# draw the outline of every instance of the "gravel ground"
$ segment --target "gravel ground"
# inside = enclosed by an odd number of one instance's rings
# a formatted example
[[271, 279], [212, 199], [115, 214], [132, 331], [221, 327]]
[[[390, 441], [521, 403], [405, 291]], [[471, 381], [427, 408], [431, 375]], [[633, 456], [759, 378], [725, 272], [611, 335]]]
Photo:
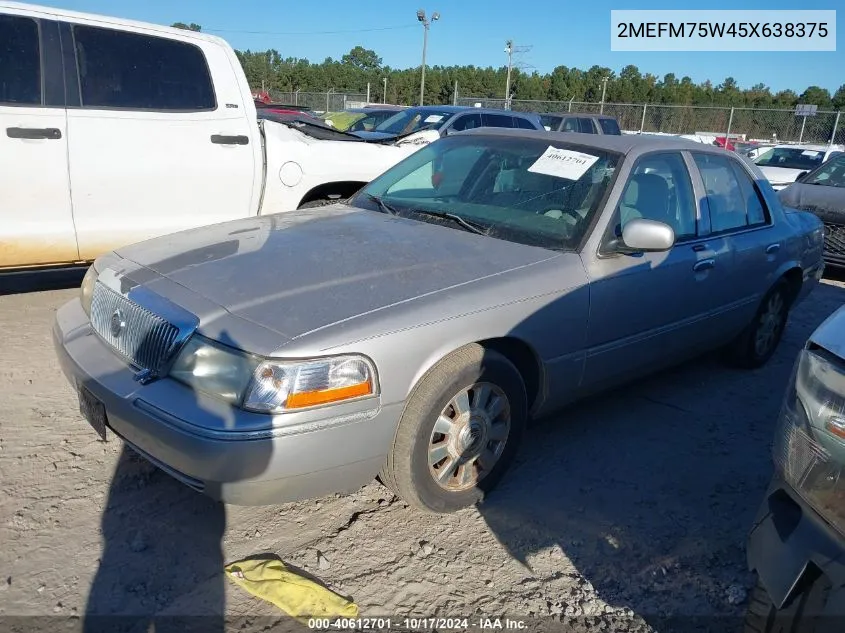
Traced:
[[78, 626], [81, 614], [136, 616], [142, 621], [116, 620], [103, 631], [134, 623], [146, 630], [147, 619], [202, 614], [210, 618], [185, 620], [206, 631], [237, 629], [277, 630], [278, 610], [247, 595], [221, 575], [224, 564], [254, 554], [272, 554], [357, 601], [363, 616], [408, 617], [507, 616], [537, 625], [566, 621], [569, 630], [672, 631], [700, 627], [722, 631], [737, 630], [753, 580], [745, 569], [744, 540], [771, 473], [769, 450], [782, 393], [798, 349], [812, 330], [845, 300], [845, 282], [827, 280], [793, 315], [781, 348], [767, 367], [753, 372], [733, 371], [707, 357], [572, 408], [529, 431], [514, 468], [484, 505], [442, 517], [412, 512], [376, 482], [353, 494], [259, 509], [217, 505], [124, 451], [118, 443], [100, 443], [78, 413], [75, 395], [60, 373], [51, 347], [50, 328], [55, 309], [75, 295], [75, 289], [0, 296], [0, 482], [0, 629], [29, 631], [37, 620], [9, 616], [72, 616], [44, 618], [46, 630], [59, 630], [59, 623]]

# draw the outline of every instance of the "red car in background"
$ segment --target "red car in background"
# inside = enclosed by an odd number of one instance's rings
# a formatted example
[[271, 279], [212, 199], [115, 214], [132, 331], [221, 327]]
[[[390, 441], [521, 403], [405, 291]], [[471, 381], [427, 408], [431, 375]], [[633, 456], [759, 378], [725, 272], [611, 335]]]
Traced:
[[254, 95], [254, 100], [256, 108], [261, 111], [289, 115], [304, 115], [316, 119], [320, 117], [312, 110], [305, 106], [294, 105], [277, 103], [273, 103], [268, 93], [262, 92]]

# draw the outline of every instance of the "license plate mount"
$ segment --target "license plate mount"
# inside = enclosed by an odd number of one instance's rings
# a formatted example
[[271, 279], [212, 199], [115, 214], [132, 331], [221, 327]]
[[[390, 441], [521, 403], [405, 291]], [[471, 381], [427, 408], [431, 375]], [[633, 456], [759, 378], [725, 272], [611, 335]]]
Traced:
[[79, 407], [82, 415], [95, 431], [102, 442], [108, 442], [107, 425], [107, 416], [104, 405], [85, 387], [80, 386], [79, 391]]

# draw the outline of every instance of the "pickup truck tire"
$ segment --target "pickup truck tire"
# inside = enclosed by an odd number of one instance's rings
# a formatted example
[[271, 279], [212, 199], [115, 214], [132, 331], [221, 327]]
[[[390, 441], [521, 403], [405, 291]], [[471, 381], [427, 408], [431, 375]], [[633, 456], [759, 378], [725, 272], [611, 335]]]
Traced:
[[728, 363], [740, 368], [755, 369], [764, 365], [776, 351], [787, 323], [791, 301], [791, 294], [788, 282], [782, 278], [765, 295], [752, 321], [740, 335], [725, 350]]
[[841, 624], [841, 620], [837, 619], [818, 617], [826, 606], [831, 585], [826, 577], [819, 575], [806, 582], [801, 591], [796, 595], [781, 609], [777, 609], [769, 597], [765, 589], [758, 579], [755, 587], [751, 592], [743, 629], [743, 633], [834, 633], [834, 624]]
[[447, 356], [426, 373], [412, 391], [401, 417], [394, 440], [379, 478], [411, 507], [430, 513], [448, 513], [476, 504], [496, 485], [512, 461], [522, 438], [527, 416], [527, 399], [525, 386], [518, 370], [504, 355], [472, 343]]

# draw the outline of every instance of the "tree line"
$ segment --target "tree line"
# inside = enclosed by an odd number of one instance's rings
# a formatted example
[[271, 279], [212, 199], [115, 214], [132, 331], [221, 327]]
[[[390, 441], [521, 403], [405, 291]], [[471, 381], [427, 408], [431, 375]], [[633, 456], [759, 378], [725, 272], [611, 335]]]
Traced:
[[[634, 65], [626, 65], [618, 74], [609, 68], [595, 65], [586, 70], [561, 65], [546, 74], [513, 68], [511, 76], [511, 97], [518, 100], [600, 102], [604, 80], [607, 76], [605, 100], [610, 103], [638, 103], [707, 106], [790, 109], [801, 103], [817, 105], [820, 110], [845, 109], [845, 83], [833, 93], [819, 86], [809, 86], [800, 93], [791, 89], [774, 92], [762, 82], [742, 89], [731, 76], [716, 84], [709, 80], [697, 84], [689, 77], [668, 73], [662, 77], [642, 72]], [[328, 91], [364, 93], [369, 82], [373, 102], [383, 98], [384, 79], [387, 79], [387, 103], [413, 104], [419, 101], [420, 68], [396, 69], [385, 64], [375, 51], [357, 45], [338, 60], [328, 57], [318, 64], [302, 58], [284, 57], [276, 50], [236, 52], [250, 84], [255, 90], [262, 87], [271, 92], [324, 92]], [[507, 67], [449, 66], [426, 66], [425, 103], [452, 103], [456, 83], [459, 96], [486, 98], [505, 98]], [[177, 27], [200, 31], [200, 25], [176, 23]]]

